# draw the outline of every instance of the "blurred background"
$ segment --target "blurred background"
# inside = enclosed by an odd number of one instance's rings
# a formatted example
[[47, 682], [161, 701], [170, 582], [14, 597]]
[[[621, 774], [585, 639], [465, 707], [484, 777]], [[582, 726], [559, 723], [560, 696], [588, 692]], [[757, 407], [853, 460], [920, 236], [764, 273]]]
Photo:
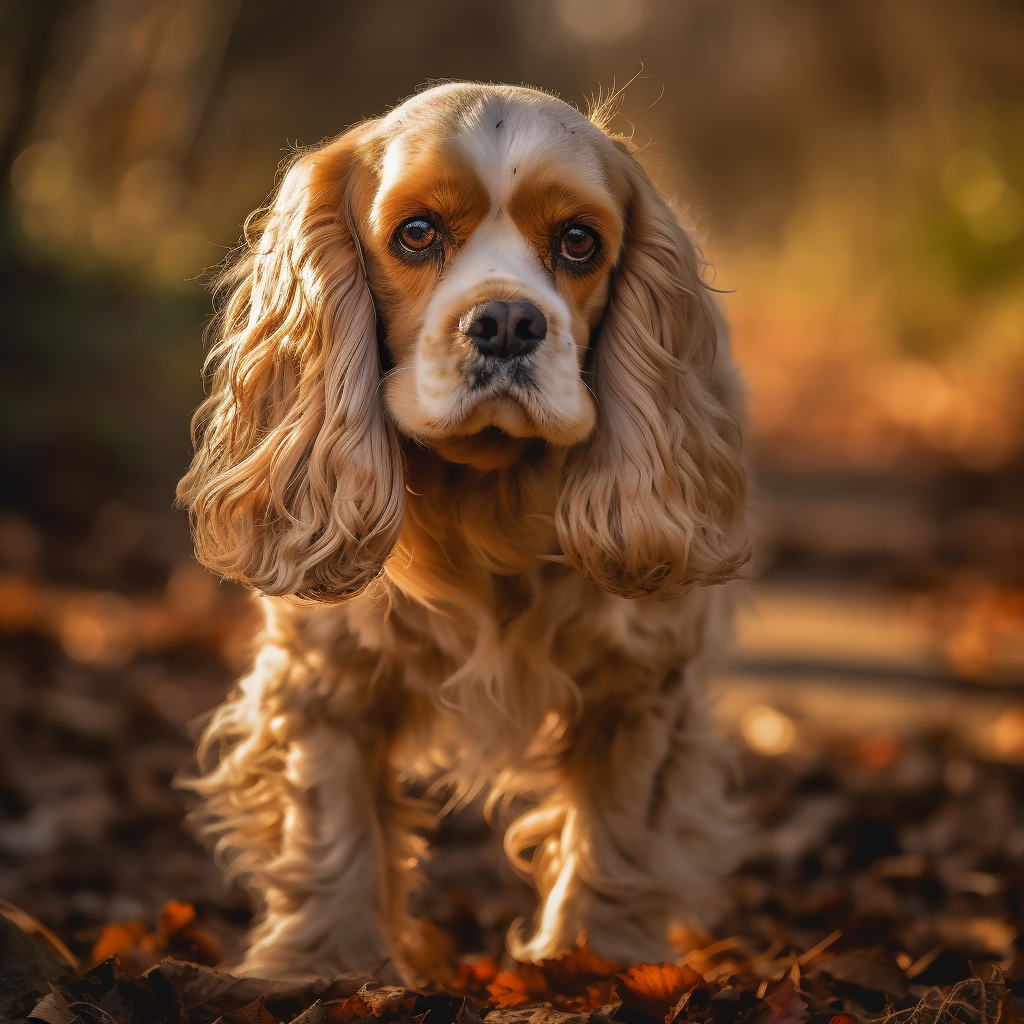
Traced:
[[[1013, 0], [449, 0], [0, 0], [0, 896], [18, 903], [84, 951], [109, 921], [150, 921], [166, 900], [189, 900], [228, 951], [249, 911], [180, 825], [185, 800], [169, 781], [191, 762], [189, 722], [217, 703], [247, 659], [253, 622], [244, 593], [216, 582], [191, 561], [185, 516], [172, 508], [174, 484], [189, 462], [188, 418], [200, 399], [209, 272], [236, 245], [245, 216], [265, 200], [286, 154], [385, 110], [427, 83], [452, 77], [534, 84], [581, 105], [598, 89], [629, 82], [618, 127], [641, 146], [640, 159], [701, 240], [732, 324], [734, 349], [749, 386], [758, 572], [738, 624], [736, 652], [713, 682], [725, 725], [740, 738], [765, 838], [737, 892], [738, 928], [804, 928], [808, 941], [843, 915], [935, 916], [947, 931], [891, 938], [911, 967], [934, 946], [1001, 956], [1013, 945], [1024, 896], [1024, 782], [1024, 224], [1024, 6]], [[486, 833], [457, 822], [442, 837], [456, 871], [437, 859], [433, 912], [461, 951], [487, 947], [527, 897], [506, 878], [469, 879]], [[846, 893], [820, 921], [806, 909], [825, 891]], [[989, 922], [957, 932], [948, 920]], [[456, 875], [473, 892], [451, 895]]]

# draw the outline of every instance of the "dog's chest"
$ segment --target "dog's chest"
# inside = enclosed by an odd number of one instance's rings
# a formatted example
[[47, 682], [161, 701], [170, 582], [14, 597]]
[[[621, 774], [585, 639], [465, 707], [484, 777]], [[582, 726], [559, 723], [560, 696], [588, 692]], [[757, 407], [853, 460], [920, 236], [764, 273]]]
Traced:
[[531, 603], [531, 596], [535, 588], [531, 585], [531, 581], [526, 574], [502, 575], [492, 573], [491, 577], [494, 594], [495, 619], [501, 633], [507, 632], [509, 626], [527, 610]]

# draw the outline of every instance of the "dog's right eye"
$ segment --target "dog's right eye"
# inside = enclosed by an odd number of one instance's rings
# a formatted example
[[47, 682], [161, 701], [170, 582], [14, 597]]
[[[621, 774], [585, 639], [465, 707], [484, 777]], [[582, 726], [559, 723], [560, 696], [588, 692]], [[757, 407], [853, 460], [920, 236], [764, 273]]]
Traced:
[[561, 236], [560, 245], [560, 254], [574, 264], [582, 264], [590, 260], [596, 251], [598, 243], [596, 235], [586, 227], [577, 224], [567, 227]]
[[433, 224], [428, 219], [420, 217], [408, 221], [401, 226], [398, 233], [399, 241], [403, 248], [412, 253], [420, 253], [425, 251], [433, 245], [437, 238], [437, 231]]

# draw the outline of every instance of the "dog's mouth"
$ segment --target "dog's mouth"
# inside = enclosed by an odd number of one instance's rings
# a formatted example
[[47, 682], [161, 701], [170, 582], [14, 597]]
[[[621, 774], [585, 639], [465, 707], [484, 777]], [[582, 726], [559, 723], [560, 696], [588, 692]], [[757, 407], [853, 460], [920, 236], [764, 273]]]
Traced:
[[476, 469], [485, 471], [506, 468], [518, 462], [539, 457], [547, 447], [547, 442], [542, 438], [535, 436], [514, 436], [495, 426], [488, 426], [475, 433], [438, 439], [430, 442], [430, 447], [446, 461], [471, 466]]

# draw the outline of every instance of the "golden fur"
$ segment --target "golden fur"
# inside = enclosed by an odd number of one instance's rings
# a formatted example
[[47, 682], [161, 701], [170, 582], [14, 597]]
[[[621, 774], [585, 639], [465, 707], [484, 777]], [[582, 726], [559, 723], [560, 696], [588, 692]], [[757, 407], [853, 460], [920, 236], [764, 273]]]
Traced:
[[[361, 969], [401, 976], [418, 933], [406, 909], [430, 808], [404, 795], [403, 779], [429, 777], [456, 802], [486, 791], [489, 813], [506, 824], [505, 849], [541, 897], [536, 917], [512, 928], [508, 948], [522, 960], [557, 956], [585, 936], [597, 952], [625, 963], [664, 958], [669, 921], [714, 912], [717, 880], [733, 861], [738, 824], [727, 796], [727, 760], [701, 708], [700, 665], [728, 618], [722, 587], [745, 560], [745, 476], [739, 453], [740, 394], [693, 243], [622, 141], [608, 134], [606, 108], [589, 119], [553, 97], [523, 88], [458, 84], [432, 89], [296, 159], [227, 280], [230, 296], [210, 358], [211, 394], [196, 415], [196, 458], [179, 491], [192, 513], [198, 555], [208, 566], [261, 592], [267, 622], [252, 670], [211, 720], [200, 745], [204, 826], [226, 863], [251, 886], [263, 906], [241, 969], [274, 978]], [[459, 333], [461, 313], [485, 299], [535, 302], [549, 329], [533, 354], [493, 367]], [[394, 242], [398, 225], [428, 214], [443, 232], [442, 256], [412, 260]], [[591, 263], [579, 273], [557, 257], [558, 233], [570, 222], [584, 223], [601, 241]]]

